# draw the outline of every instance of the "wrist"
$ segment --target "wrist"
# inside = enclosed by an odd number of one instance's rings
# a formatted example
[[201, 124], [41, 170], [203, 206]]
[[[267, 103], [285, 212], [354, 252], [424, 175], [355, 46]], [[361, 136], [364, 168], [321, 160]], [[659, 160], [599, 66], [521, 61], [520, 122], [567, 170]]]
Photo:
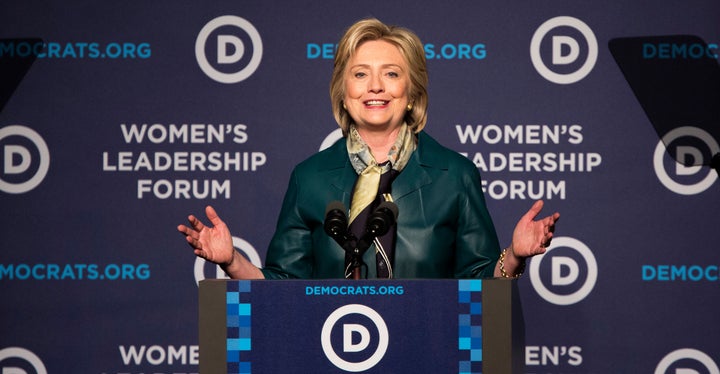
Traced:
[[512, 245], [510, 247], [503, 249], [500, 255], [499, 261], [499, 265], [500, 273], [503, 278], [511, 278], [515, 279], [520, 277], [524, 273], [525, 267], [525, 258], [515, 256]]
[[505, 249], [506, 253], [505, 260], [509, 267], [510, 266], [516, 267], [525, 263], [525, 258], [521, 256], [516, 255], [513, 244], [511, 243], [509, 247]]
[[235, 256], [240, 254], [235, 250], [233, 248], [231, 257], [229, 261], [220, 265], [221, 269], [225, 270], [231, 267], [235, 261]]

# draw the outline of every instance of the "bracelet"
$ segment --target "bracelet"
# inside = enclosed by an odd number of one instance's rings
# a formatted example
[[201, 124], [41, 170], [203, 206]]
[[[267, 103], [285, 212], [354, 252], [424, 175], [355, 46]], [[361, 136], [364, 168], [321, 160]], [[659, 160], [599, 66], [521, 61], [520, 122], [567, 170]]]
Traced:
[[525, 263], [524, 259], [522, 259], [518, 270], [516, 274], [512, 276], [508, 275], [504, 267], [504, 261], [507, 250], [507, 248], [504, 248], [500, 255], [499, 261], [499, 265], [501, 276], [504, 278], [509, 278], [516, 279], [518, 278], [524, 273], [525, 269]]

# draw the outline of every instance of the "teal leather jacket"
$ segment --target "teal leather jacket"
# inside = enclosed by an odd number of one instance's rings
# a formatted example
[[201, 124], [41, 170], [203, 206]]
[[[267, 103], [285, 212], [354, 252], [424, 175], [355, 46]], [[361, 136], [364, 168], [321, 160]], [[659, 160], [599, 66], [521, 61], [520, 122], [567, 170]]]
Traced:
[[[480, 175], [474, 164], [465, 157], [441, 145], [425, 133], [421, 131], [417, 148], [407, 165], [392, 183], [392, 197], [398, 208], [396, 248], [393, 268], [395, 278], [487, 278], [492, 276], [500, 251], [498, 239], [482, 193]], [[294, 168], [282, 206], [276, 230], [269, 247], [263, 273], [267, 279], [304, 278], [344, 278], [344, 250], [324, 232], [323, 226], [326, 206], [335, 199], [348, 206], [357, 175], [350, 164], [344, 138], [327, 149], [312, 156]], [[375, 277], [375, 252], [372, 246], [362, 258], [369, 266], [368, 277]]]

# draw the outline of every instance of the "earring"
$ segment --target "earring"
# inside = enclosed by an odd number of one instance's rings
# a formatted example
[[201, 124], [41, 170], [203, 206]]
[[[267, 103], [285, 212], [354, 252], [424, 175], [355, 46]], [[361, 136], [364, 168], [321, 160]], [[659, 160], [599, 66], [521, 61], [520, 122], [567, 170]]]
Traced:
[[343, 109], [347, 110], [347, 107], [344, 101], [343, 101], [342, 105]]
[[412, 103], [408, 103], [407, 107], [407, 111], [411, 111], [413, 107], [413, 104]]

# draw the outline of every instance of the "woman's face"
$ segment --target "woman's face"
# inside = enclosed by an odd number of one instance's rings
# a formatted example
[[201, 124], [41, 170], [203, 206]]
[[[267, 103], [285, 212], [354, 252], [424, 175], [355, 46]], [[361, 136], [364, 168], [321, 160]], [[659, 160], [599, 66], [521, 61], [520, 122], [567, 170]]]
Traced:
[[407, 110], [409, 85], [408, 66], [398, 48], [387, 41], [377, 40], [365, 42], [358, 47], [354, 55], [348, 62], [345, 72], [344, 80], [345, 92], [344, 103], [347, 110], [360, 130], [373, 131], [393, 130], [401, 125]]

